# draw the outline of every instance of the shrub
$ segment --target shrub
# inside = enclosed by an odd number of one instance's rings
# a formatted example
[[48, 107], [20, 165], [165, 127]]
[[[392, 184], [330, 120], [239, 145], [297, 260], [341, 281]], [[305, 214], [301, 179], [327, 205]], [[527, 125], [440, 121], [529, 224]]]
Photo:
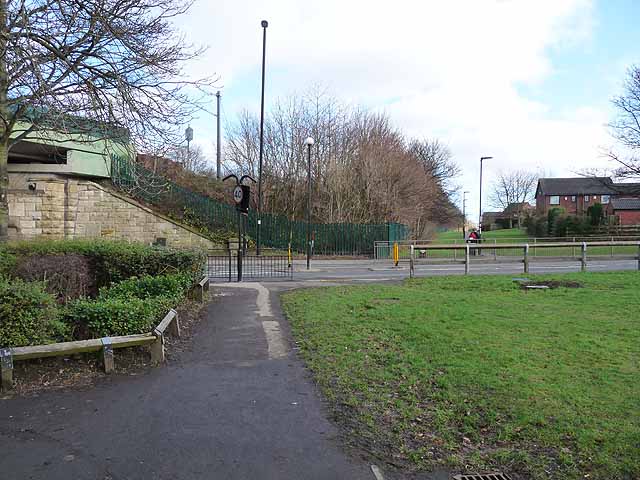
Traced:
[[184, 297], [193, 283], [193, 278], [187, 274], [173, 274], [171, 275], [163, 275], [154, 277], [149, 275], [138, 278], [134, 277], [120, 282], [113, 285], [109, 288], [104, 287], [100, 291], [100, 298], [133, 297], [144, 299], [156, 297], [163, 297], [178, 301]]
[[178, 250], [170, 248], [149, 246], [139, 243], [132, 243], [116, 241], [92, 240], [67, 240], [58, 241], [15, 242], [2, 246], [0, 252], [16, 256], [78, 254], [89, 258], [93, 268], [97, 287], [107, 286], [114, 282], [118, 282], [134, 276], [157, 275], [176, 273], [190, 274], [195, 279], [202, 271], [205, 259], [204, 253], [199, 251]]
[[94, 296], [97, 292], [94, 271], [89, 258], [84, 255], [69, 253], [67, 254], [56, 254], [32, 255], [21, 257], [17, 260], [13, 270], [13, 276], [26, 281], [40, 281], [44, 283], [46, 291], [52, 294], [61, 302], [81, 297]]
[[43, 282], [32, 282], [28, 283], [21, 280], [9, 280], [5, 278], [0, 278], [0, 347], [10, 347], [42, 344], [65, 339], [68, 333], [67, 329], [58, 320], [58, 312], [56, 302], [53, 296], [45, 291]]
[[549, 235], [553, 235], [556, 233], [555, 231], [556, 222], [557, 218], [563, 215], [565, 211], [563, 208], [551, 208], [547, 214], [547, 232]]
[[99, 338], [107, 336], [117, 336], [143, 333], [151, 331], [171, 307], [171, 300], [163, 297], [144, 299], [132, 297], [116, 297], [112, 298], [100, 298], [96, 300], [79, 299], [67, 305], [64, 315], [64, 321], [74, 329], [74, 337], [79, 338]]
[[587, 208], [587, 214], [589, 217], [591, 226], [598, 226], [602, 224], [604, 220], [604, 209], [602, 203], [596, 203]]

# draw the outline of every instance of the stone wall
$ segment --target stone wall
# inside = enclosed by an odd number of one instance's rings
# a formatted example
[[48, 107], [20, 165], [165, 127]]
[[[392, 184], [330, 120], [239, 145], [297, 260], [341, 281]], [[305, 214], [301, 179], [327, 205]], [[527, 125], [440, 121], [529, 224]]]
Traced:
[[10, 174], [9, 207], [9, 235], [11, 239], [25, 239], [48, 238], [52, 239], [95, 238], [104, 238], [143, 242], [149, 244], [164, 240], [167, 246], [213, 248], [212, 242], [191, 229], [169, 219], [119, 193], [109, 190], [89, 180], [51, 175], [17, 174]]

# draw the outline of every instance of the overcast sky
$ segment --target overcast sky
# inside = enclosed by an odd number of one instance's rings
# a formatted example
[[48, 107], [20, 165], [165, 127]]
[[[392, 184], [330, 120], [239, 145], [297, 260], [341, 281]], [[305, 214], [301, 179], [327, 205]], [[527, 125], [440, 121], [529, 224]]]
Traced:
[[[498, 171], [520, 168], [555, 176], [567, 176], [584, 168], [608, 167], [600, 149], [612, 143], [606, 124], [612, 117], [611, 98], [620, 92], [627, 67], [640, 61], [638, 49], [640, 42], [640, 0], [417, 0], [413, 1], [343, 0], [303, 1], [289, 0], [226, 0], [216, 1], [198, 0], [189, 14], [179, 21], [190, 42], [210, 46], [205, 56], [190, 68], [196, 74], [219, 74], [223, 101], [223, 122], [231, 122], [244, 107], [259, 112], [262, 35], [260, 20], [268, 19], [266, 109], [275, 99], [319, 85], [340, 100], [387, 113], [393, 122], [409, 136], [437, 138], [449, 145], [463, 172], [460, 182], [469, 193], [468, 210], [477, 213], [479, 156], [495, 156], [485, 164], [485, 193]], [[204, 115], [193, 124], [196, 139], [215, 162], [215, 118]]]

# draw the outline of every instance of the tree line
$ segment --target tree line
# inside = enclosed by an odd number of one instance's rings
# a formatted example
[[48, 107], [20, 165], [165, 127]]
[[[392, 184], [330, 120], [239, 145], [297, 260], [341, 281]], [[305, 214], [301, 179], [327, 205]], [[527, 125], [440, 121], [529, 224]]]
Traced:
[[[315, 141], [311, 153], [311, 216], [314, 223], [380, 223], [395, 222], [407, 224], [416, 236], [422, 235], [430, 224], [460, 223], [462, 217], [453, 200], [457, 190], [455, 180], [460, 171], [447, 146], [436, 139], [409, 139], [391, 123], [387, 115], [349, 106], [320, 93], [303, 96], [292, 96], [277, 101], [264, 121], [263, 186], [263, 211], [285, 215], [291, 219], [304, 219], [306, 215], [308, 153], [303, 141], [310, 135]], [[227, 129], [224, 153], [226, 167], [237, 173], [249, 174], [258, 179], [260, 118], [245, 110]]]

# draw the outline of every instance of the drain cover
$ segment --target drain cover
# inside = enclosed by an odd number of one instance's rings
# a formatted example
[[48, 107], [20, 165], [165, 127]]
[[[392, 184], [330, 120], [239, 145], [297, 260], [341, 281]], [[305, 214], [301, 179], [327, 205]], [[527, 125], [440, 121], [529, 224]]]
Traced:
[[493, 473], [489, 474], [460, 474], [453, 477], [454, 480], [511, 480], [509, 476], [505, 474], [499, 473]]

